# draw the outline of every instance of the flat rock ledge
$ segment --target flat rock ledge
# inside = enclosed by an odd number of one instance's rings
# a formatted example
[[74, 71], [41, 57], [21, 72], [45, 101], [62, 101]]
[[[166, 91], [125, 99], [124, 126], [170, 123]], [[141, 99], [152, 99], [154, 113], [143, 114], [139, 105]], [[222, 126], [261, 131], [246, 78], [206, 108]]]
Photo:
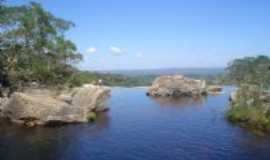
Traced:
[[73, 123], [88, 122], [90, 113], [104, 111], [108, 109], [106, 103], [110, 95], [110, 89], [107, 87], [91, 85], [88, 84], [81, 87], [61, 91], [42, 89], [30, 89], [26, 91], [22, 92], [16, 92], [12, 94], [9, 98], [2, 98], [0, 101], [0, 117], [9, 119], [10, 121], [28, 126], [43, 125], [54, 123]]
[[203, 80], [197, 80], [185, 77], [181, 75], [173, 75], [171, 76], [161, 76], [155, 79], [153, 83], [149, 89], [147, 93], [147, 95], [155, 97], [197, 97], [206, 94], [207, 90], [206, 86], [206, 82]]
[[223, 87], [219, 85], [209, 85], [211, 86], [207, 86], [207, 93], [213, 95], [217, 95], [221, 93], [223, 89]]

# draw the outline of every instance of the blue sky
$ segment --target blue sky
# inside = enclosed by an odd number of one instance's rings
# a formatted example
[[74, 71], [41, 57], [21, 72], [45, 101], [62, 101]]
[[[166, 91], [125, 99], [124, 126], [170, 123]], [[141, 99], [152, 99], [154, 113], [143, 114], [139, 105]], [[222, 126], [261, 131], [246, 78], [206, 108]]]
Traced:
[[[137, 69], [154, 68], [180, 68], [201, 67], [205, 68], [214, 67], [225, 67], [229, 61], [235, 58], [261, 54], [270, 55], [270, 1], [252, 0], [188, 0], [184, 1], [178, 0], [38, 0], [45, 8], [57, 16], [74, 22], [77, 26], [67, 33], [68, 38], [75, 42], [79, 50], [84, 56], [84, 61], [79, 64], [80, 69], [91, 70]], [[26, 4], [29, 0], [6, 0], [11, 4]]]

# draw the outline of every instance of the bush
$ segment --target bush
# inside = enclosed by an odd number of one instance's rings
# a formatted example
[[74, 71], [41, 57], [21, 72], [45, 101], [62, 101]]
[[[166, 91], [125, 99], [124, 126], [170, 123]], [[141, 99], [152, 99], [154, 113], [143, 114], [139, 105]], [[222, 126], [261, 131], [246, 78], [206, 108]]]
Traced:
[[89, 112], [87, 116], [88, 121], [90, 121], [91, 122], [96, 120], [97, 116], [95, 112]]
[[227, 113], [227, 117], [231, 122], [242, 125], [242, 126], [253, 129], [264, 131], [270, 131], [270, 104], [266, 103], [262, 97], [263, 97], [264, 92], [261, 90], [256, 86], [247, 85], [243, 85], [238, 89], [235, 100], [232, 104]]

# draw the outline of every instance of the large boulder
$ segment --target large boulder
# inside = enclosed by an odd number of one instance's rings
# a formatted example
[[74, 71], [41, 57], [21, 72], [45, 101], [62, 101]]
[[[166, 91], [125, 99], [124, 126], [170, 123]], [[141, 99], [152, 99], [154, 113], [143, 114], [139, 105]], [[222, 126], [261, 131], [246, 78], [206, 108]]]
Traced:
[[30, 92], [17, 92], [13, 93], [6, 103], [2, 107], [2, 116], [9, 119], [14, 122], [21, 123], [32, 126], [38, 124], [42, 125], [47, 124], [54, 122], [66, 123], [87, 122], [88, 120], [89, 113], [98, 111], [102, 111], [106, 109], [106, 102], [110, 94], [110, 89], [99, 86], [89, 85], [86, 86], [75, 88], [69, 91], [59, 91], [37, 90], [33, 90]]
[[174, 75], [172, 76], [163, 76], [156, 78], [149, 90], [147, 94], [152, 96], [169, 97], [189, 97], [200, 96], [206, 92], [206, 82], [203, 80], [197, 80], [188, 78], [181, 75]]
[[106, 104], [106, 100], [108, 97], [110, 90], [109, 88], [105, 87], [90, 85], [85, 85], [82, 87], [78, 88], [74, 88], [72, 92], [72, 105], [75, 106], [81, 106], [89, 109], [90, 110], [99, 111], [103, 111], [108, 109]]

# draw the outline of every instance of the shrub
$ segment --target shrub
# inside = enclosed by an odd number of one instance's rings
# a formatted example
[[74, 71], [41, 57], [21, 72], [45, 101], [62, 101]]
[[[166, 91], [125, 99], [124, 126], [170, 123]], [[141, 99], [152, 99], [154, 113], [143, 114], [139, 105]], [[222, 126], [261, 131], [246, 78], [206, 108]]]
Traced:
[[97, 116], [95, 112], [89, 112], [87, 116], [88, 121], [90, 121], [91, 122], [96, 120]]
[[238, 90], [237, 92], [235, 101], [231, 104], [231, 106], [227, 112], [227, 117], [231, 122], [236, 123], [248, 128], [261, 130], [264, 131], [270, 131], [270, 104], [264, 102], [263, 97], [264, 92], [261, 90], [256, 86], [246, 85], [242, 85]]

